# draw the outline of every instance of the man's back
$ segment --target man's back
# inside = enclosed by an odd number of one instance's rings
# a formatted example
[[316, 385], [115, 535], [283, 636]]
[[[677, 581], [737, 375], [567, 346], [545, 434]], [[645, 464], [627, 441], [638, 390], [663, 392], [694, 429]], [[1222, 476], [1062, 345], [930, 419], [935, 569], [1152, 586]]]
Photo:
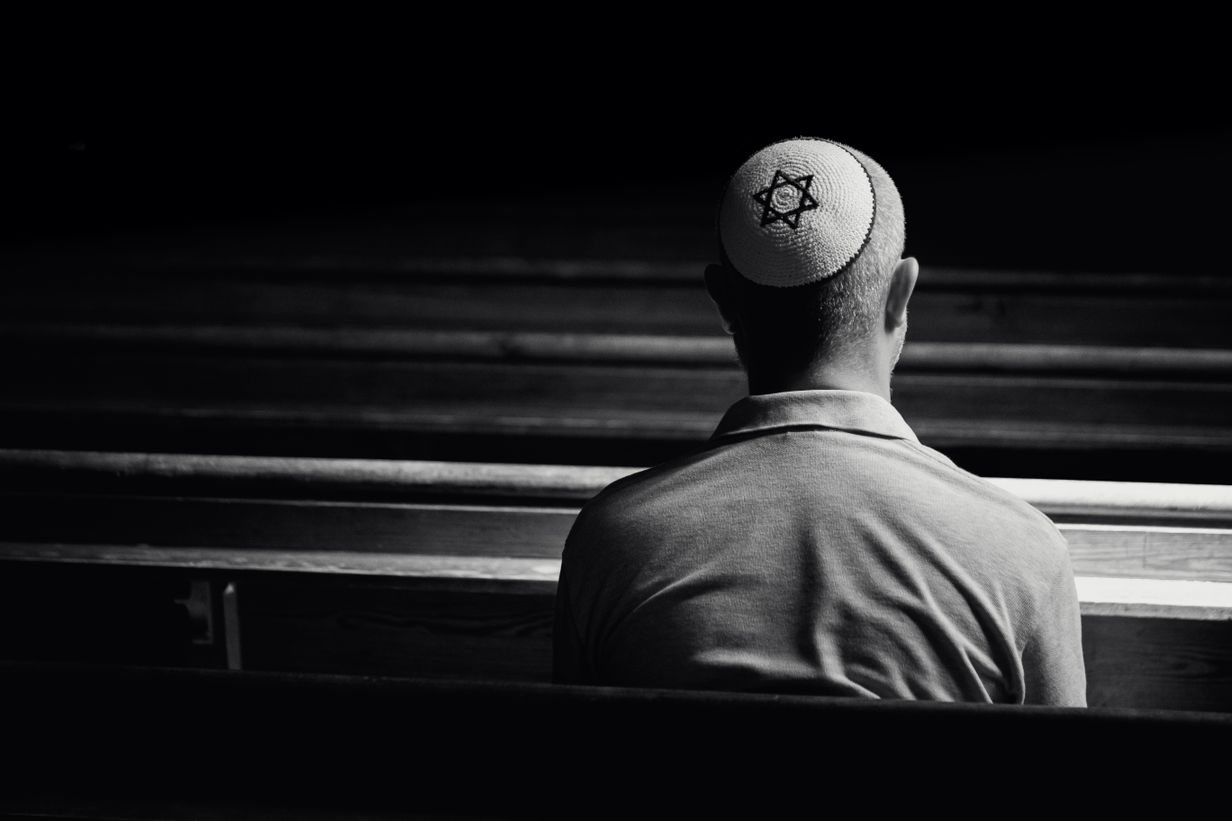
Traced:
[[585, 507], [569, 537], [558, 596], [556, 654], [557, 680], [630, 685], [801, 692], [891, 698], [1067, 704], [1085, 704], [1085, 677], [1074, 583], [1064, 538], [1041, 513], [920, 444], [892, 405], [874, 394], [842, 390], [806, 390], [750, 396], [733, 406], [704, 450], [616, 482]]
[[716, 224], [720, 263], [707, 266], [704, 280], [748, 377], [749, 396], [729, 408], [708, 448], [614, 484], [584, 508], [569, 537], [562, 564], [554, 639], [557, 680], [613, 684], [785, 691], [887, 698], [1085, 704], [1085, 685], [1078, 604], [1065, 541], [1045, 516], [922, 446], [890, 402], [892, 377], [906, 338], [908, 305], [921, 269], [905, 251], [905, 213], [898, 189], [882, 167], [856, 148], [803, 136], [774, 143], [754, 153], [732, 175], [722, 195]]

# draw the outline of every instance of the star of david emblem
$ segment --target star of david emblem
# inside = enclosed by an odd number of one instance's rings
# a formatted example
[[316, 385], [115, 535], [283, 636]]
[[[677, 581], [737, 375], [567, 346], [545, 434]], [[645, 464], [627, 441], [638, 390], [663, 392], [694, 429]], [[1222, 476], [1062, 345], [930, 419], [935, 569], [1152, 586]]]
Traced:
[[[764, 227], [781, 220], [793, 229], [798, 227], [800, 216], [803, 212], [818, 208], [819, 203], [809, 192], [813, 178], [813, 174], [792, 177], [777, 169], [770, 185], [753, 195], [753, 199], [763, 206], [760, 225]], [[781, 207], [790, 204], [791, 200], [785, 202], [783, 197], [777, 197], [779, 205], [776, 205], [776, 193], [783, 189], [795, 202], [794, 207]], [[798, 192], [798, 200], [794, 195]]]

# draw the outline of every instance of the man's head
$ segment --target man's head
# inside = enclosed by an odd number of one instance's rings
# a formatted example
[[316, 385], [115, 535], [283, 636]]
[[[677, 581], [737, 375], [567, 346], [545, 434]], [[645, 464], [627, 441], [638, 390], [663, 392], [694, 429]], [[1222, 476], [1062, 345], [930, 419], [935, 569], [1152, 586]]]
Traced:
[[805, 138], [774, 143], [751, 156], [731, 178], [721, 201], [718, 221], [720, 264], [707, 268], [707, 286], [735, 340], [737, 350], [752, 380], [767, 384], [784, 383], [821, 365], [884, 370], [886, 382], [900, 351], [906, 328], [906, 306], [919, 271], [915, 259], [902, 259], [905, 237], [903, 204], [893, 181], [880, 165], [859, 151], [829, 141]]

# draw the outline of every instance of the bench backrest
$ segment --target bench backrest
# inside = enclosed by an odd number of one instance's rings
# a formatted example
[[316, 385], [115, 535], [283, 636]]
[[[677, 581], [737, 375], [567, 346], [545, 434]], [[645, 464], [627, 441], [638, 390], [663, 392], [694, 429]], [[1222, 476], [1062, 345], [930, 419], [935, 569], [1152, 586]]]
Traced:
[[[1129, 711], [1022, 708], [834, 699], [787, 695], [569, 687], [522, 684], [0, 664], [6, 692], [21, 708], [6, 722], [5, 747], [22, 752], [9, 766], [0, 809], [133, 812], [208, 811], [236, 816], [293, 809], [311, 814], [410, 811], [591, 815], [654, 808], [780, 812], [788, 805], [852, 791], [879, 791], [877, 807], [918, 808], [941, 792], [1013, 800], [1016, 805], [1099, 798], [1101, 807], [1158, 794], [1182, 803], [1222, 791], [1220, 750], [1232, 740], [1232, 716]], [[1027, 773], [1041, 779], [1034, 790], [1006, 795]]]
[[[191, 611], [194, 581], [207, 589], [198, 598], [195, 636], [211, 635], [215, 652], [197, 648], [208, 663], [267, 669], [476, 676], [541, 681], [549, 675], [552, 605], [561, 548], [580, 502], [629, 469], [111, 454], [0, 452], [0, 495], [7, 509], [0, 544], [8, 582], [7, 605], [55, 618], [40, 601], [68, 604], [46, 592], [71, 586], [85, 614], [106, 604], [105, 589], [135, 597], [174, 582]], [[997, 480], [1055, 517], [1070, 542], [1083, 608], [1091, 703], [1232, 709], [1224, 673], [1232, 642], [1232, 490], [1226, 487]], [[72, 647], [79, 653], [105, 638], [85, 631]]]
[[[624, 464], [651, 464], [705, 440], [724, 409], [745, 391], [729, 339], [720, 335], [696, 265], [500, 260], [412, 260], [388, 270], [348, 270], [339, 262], [270, 270], [237, 262], [235, 269], [138, 265], [100, 274], [91, 267], [13, 277], [1, 310], [11, 312], [0, 334], [9, 396], [0, 405], [0, 445], [123, 450], [168, 450]], [[1224, 320], [1232, 301], [1232, 287], [1217, 277], [1097, 276], [927, 271], [912, 316], [912, 336], [897, 375], [895, 400], [922, 439], [982, 473], [1215, 482], [1232, 447], [1232, 363]]]

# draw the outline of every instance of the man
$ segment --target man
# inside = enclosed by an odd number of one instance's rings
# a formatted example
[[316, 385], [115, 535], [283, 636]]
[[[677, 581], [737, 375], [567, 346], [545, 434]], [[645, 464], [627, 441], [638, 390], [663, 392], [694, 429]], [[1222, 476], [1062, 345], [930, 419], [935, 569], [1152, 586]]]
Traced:
[[613, 483], [583, 508], [569, 536], [562, 561], [555, 629], [555, 679], [560, 682], [792, 692], [888, 698], [1086, 706], [1078, 604], [1066, 543], [1050, 520], [1033, 508], [922, 445], [889, 401], [891, 373], [901, 351], [918, 263], [904, 257], [904, 216], [900, 195], [887, 173], [867, 155], [831, 141], [801, 138], [774, 143], [753, 155], [733, 175], [721, 199], [718, 226], [721, 264], [708, 267], [705, 281], [746, 370], [750, 395], [731, 406], [705, 448]]

